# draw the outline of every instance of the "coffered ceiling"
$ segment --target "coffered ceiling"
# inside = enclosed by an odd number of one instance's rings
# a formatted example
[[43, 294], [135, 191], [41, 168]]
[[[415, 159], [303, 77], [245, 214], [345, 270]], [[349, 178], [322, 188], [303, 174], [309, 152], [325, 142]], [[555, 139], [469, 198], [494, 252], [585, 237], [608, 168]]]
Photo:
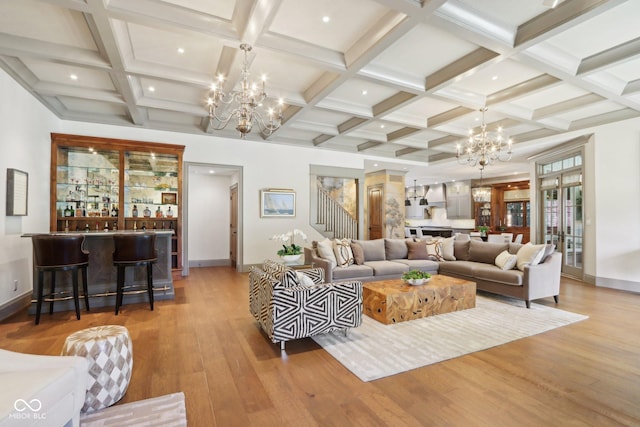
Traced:
[[240, 42], [251, 44], [250, 69], [253, 77], [267, 75], [267, 91], [272, 99], [283, 98], [286, 105], [284, 125], [270, 137], [255, 131], [248, 138], [266, 143], [290, 144], [366, 155], [368, 168], [382, 167], [407, 168], [407, 181], [425, 184], [449, 179], [478, 178], [480, 171], [455, 163], [456, 143], [463, 141], [470, 128], [480, 125], [480, 108], [487, 105], [486, 121], [490, 129], [501, 125], [514, 142], [512, 162], [489, 165], [484, 176], [501, 176], [526, 171], [526, 158], [552, 145], [538, 139], [640, 115], [640, 0], [563, 0], [553, 9], [549, 0], [166, 0], [0, 0], [0, 65], [60, 118], [236, 138], [242, 143], [232, 124], [222, 131], [210, 130], [205, 103], [214, 75], [229, 75], [229, 89], [237, 82], [242, 61]]

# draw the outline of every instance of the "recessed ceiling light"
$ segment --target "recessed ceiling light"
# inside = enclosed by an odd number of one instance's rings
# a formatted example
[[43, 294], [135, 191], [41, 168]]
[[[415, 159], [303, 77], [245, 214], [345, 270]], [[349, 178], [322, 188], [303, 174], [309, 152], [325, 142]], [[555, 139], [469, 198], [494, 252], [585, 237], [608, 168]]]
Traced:
[[75, 74], [71, 74], [69, 77], [71, 78], [69, 79], [76, 80], [78, 79], [78, 76]]
[[385, 127], [384, 123], [383, 125], [382, 123], [380, 126], [381, 129], [384, 129]]
[[362, 90], [362, 95], [367, 95], [367, 90], [365, 89], [366, 90]]
[[494, 81], [498, 79], [498, 77], [499, 76], [496, 75], [492, 76], [492, 80], [494, 80]]
[[330, 21], [330, 17], [326, 15], [322, 17], [322, 20], [324, 23], [328, 23]]
[[179, 54], [183, 54], [185, 52], [184, 48], [180, 47], [177, 50], [177, 51]]
[[150, 92], [155, 92], [155, 87], [153, 86], [149, 86], [148, 89]]
[[216, 172], [213, 170], [209, 170], [210, 175], [211, 174], [214, 174]]
[[373, 166], [376, 167], [379, 165], [376, 163], [374, 163]]

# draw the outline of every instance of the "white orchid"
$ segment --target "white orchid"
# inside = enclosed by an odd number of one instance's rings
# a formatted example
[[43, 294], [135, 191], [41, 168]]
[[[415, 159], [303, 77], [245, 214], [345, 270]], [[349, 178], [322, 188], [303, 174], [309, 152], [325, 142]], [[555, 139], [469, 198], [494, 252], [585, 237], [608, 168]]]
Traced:
[[295, 236], [301, 237], [306, 243], [307, 239], [307, 235], [302, 231], [298, 229], [292, 229], [294, 230], [283, 234], [278, 235], [274, 235], [269, 239], [284, 242], [283, 249], [278, 250], [278, 255], [296, 255], [302, 253], [302, 248], [294, 243]]

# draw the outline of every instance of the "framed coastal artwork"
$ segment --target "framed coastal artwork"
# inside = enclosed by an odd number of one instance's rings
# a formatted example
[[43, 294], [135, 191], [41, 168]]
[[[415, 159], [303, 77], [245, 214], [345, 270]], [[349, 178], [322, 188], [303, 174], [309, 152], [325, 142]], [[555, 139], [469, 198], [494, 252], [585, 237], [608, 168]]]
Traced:
[[296, 195], [294, 191], [289, 189], [265, 189], [260, 191], [260, 217], [295, 217], [296, 211]]

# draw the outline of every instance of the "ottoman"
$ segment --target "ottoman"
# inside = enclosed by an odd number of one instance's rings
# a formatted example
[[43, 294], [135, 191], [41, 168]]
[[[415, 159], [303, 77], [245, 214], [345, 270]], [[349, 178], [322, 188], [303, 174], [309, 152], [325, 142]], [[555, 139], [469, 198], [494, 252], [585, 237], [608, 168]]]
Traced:
[[88, 360], [89, 372], [85, 402], [81, 412], [90, 413], [113, 405], [123, 397], [128, 387], [131, 376], [133, 362], [132, 355], [132, 344], [126, 327], [114, 325], [105, 325], [86, 329], [75, 332], [67, 337], [61, 355], [72, 355], [84, 357]]

